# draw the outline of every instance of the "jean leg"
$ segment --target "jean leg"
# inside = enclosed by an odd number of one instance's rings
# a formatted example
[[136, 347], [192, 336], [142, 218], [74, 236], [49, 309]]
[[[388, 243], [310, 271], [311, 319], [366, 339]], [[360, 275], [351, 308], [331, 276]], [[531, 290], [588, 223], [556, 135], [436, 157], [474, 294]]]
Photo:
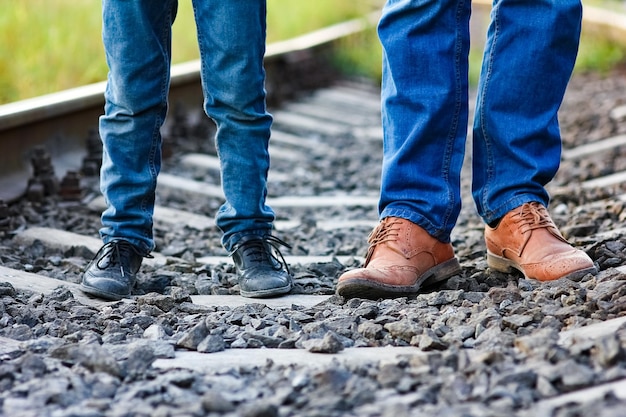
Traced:
[[224, 233], [222, 242], [228, 251], [243, 234], [264, 234], [270, 232], [275, 216], [271, 208], [266, 205], [267, 177], [270, 162], [268, 149], [272, 116], [266, 111], [265, 73], [263, 65], [266, 34], [266, 2], [262, 0], [239, 0], [235, 1], [213, 0], [193, 0], [200, 49], [205, 112], [217, 123], [216, 142], [217, 150], [221, 165], [221, 175], [225, 201], [216, 215], [216, 224]]
[[103, 40], [109, 72], [105, 96], [105, 113], [100, 119], [100, 133], [103, 144], [103, 160], [101, 170], [101, 188], [108, 206], [102, 215], [103, 226], [100, 233], [105, 243], [123, 237], [146, 253], [154, 249], [152, 227], [156, 182], [161, 164], [161, 138], [159, 130], [166, 116], [169, 81], [171, 25], [175, 16], [177, 4], [175, 0], [156, 1], [150, 0], [103, 0]]
[[448, 242], [461, 207], [460, 190], [460, 174], [464, 157], [468, 115], [468, 69], [470, 0], [387, 0], [377, 29], [383, 48], [382, 117], [384, 132], [384, 156], [382, 168], [382, 181], [379, 208], [381, 218], [391, 216], [405, 218], [419, 225], [442, 242]]
[[580, 0], [495, 0], [493, 7], [481, 72], [473, 134], [473, 196], [479, 213], [487, 223], [497, 220], [512, 209], [530, 201], [535, 201], [547, 205], [550, 199], [544, 187], [555, 175], [560, 163], [561, 141], [557, 115], [577, 54], [581, 26], [582, 10]]

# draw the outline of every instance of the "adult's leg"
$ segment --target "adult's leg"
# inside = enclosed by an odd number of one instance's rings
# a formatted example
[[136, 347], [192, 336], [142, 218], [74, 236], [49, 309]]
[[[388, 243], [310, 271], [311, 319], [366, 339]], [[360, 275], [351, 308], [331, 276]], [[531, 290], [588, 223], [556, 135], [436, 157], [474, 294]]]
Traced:
[[474, 130], [474, 175], [473, 194], [479, 213], [487, 224], [485, 231], [488, 264], [491, 269], [507, 272], [515, 268], [529, 278], [545, 281], [563, 278], [578, 279], [587, 274], [597, 272], [593, 262], [582, 250], [574, 248], [563, 238], [546, 209], [550, 198], [544, 187], [556, 174], [560, 161], [561, 141], [557, 115], [576, 58], [581, 26], [582, 8], [579, 0], [496, 0], [493, 7], [480, 82]]
[[479, 84], [473, 136], [473, 195], [479, 213], [487, 223], [492, 223], [514, 208], [532, 200], [547, 205], [549, 198], [544, 186], [554, 177], [560, 163], [561, 141], [557, 114], [576, 59], [580, 34], [582, 10], [580, 0], [495, 0], [493, 7]]
[[381, 218], [393, 216], [407, 219], [423, 228], [432, 236], [443, 242], [450, 242], [450, 233], [460, 212], [460, 173], [464, 156], [467, 127], [469, 26], [470, 0], [389, 0], [384, 8], [378, 30], [383, 50], [382, 109], [384, 140], [384, 154], [380, 206]]
[[444, 280], [461, 271], [450, 241], [450, 234], [460, 212], [460, 173], [464, 156], [467, 127], [469, 25], [470, 3], [464, 0], [387, 0], [378, 29], [383, 51], [382, 109], [384, 140], [381, 193], [379, 208], [382, 221], [370, 236], [368, 253], [364, 267], [344, 273], [338, 280], [337, 293], [345, 297], [392, 297], [415, 294], [426, 284]]

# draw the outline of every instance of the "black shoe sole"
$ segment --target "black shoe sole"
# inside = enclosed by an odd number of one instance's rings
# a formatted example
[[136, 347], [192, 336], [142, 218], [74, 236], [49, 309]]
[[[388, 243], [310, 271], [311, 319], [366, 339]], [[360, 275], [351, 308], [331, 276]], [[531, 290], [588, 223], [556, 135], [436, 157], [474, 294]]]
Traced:
[[130, 294], [124, 295], [117, 294], [101, 290], [97, 288], [91, 287], [81, 284], [80, 287], [81, 291], [89, 295], [96, 296], [96, 297], [111, 301], [118, 301], [124, 298], [130, 297]]
[[283, 287], [273, 288], [263, 290], [253, 291], [246, 291], [240, 290], [240, 296], [248, 298], [268, 298], [283, 295], [290, 292], [292, 288], [292, 284], [291, 283]]

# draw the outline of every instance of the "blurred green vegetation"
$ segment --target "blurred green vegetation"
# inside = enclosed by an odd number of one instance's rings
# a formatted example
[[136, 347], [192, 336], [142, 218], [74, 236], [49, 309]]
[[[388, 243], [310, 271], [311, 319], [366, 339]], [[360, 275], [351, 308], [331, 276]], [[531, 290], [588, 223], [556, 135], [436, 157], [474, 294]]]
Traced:
[[[0, 0], [0, 38], [3, 46], [0, 50], [0, 104], [105, 80], [107, 71], [101, 40], [101, 0]], [[318, 0], [312, 1], [268, 0], [268, 43], [286, 39], [346, 20], [363, 16], [380, 8], [384, 0]], [[368, 77], [379, 81], [381, 74], [381, 50], [374, 25], [363, 33], [340, 42], [335, 64], [348, 75]], [[598, 34], [584, 34], [576, 67], [577, 71], [599, 70], [606, 71], [625, 61], [626, 47], [605, 42]], [[199, 58], [191, 1], [179, 1], [179, 12], [173, 28], [173, 62], [178, 63]], [[473, 49], [470, 55], [470, 79], [475, 82], [480, 67], [481, 50]], [[585, 4], [601, 5], [626, 13], [623, 0], [585, 0]], [[483, 39], [473, 39], [474, 44], [481, 44]]]
[[[340, 43], [340, 53], [337, 57], [337, 62], [340, 68], [350, 75], [360, 75], [379, 80], [381, 76], [381, 52], [375, 28]], [[609, 41], [598, 31], [586, 30], [584, 26], [574, 72], [578, 73], [592, 71], [606, 73], [618, 66], [626, 65], [626, 40], [620, 44]], [[470, 85], [476, 85], [479, 77], [483, 51], [482, 47], [486, 34], [486, 26], [482, 38], [472, 40], [472, 47], [470, 51], [469, 60], [470, 69], [469, 73]], [[583, 3], [619, 12], [626, 16], [626, 0], [585, 0]], [[487, 24], [489, 19], [480, 19], [483, 23]]]
[[596, 7], [600, 7], [605, 9], [623, 13], [626, 13], [626, 1], [622, 0], [583, 0], [584, 5], [587, 5]]
[[[0, 104], [105, 80], [107, 71], [101, 39], [101, 0], [0, 0], [0, 37], [2, 44], [0, 51]], [[283, 40], [326, 26], [363, 15], [376, 9], [376, 0], [318, 0], [312, 1], [268, 0], [268, 42]], [[173, 62], [178, 63], [199, 58], [191, 0], [179, 1], [179, 11], [173, 27]]]
[[575, 69], [576, 72], [595, 71], [606, 74], [615, 67], [623, 65], [626, 61], [626, 44], [619, 45], [609, 42], [599, 34], [595, 33], [583, 34], [580, 46]]
[[2, 44], [0, 51], [0, 103], [12, 101], [103, 80], [106, 76], [106, 71], [100, 38], [100, 26], [99, 0], [0, 0], [0, 37]]
[[[622, 41], [621, 44], [616, 44], [607, 40], [600, 30], [585, 29], [585, 25], [583, 23], [583, 34], [582, 38], [575, 70], [578, 71], [597, 71], [604, 74], [617, 66], [623, 65], [626, 61], [626, 40]], [[618, 13], [626, 20], [626, 0], [583, 0], [584, 5], [600, 8]]]

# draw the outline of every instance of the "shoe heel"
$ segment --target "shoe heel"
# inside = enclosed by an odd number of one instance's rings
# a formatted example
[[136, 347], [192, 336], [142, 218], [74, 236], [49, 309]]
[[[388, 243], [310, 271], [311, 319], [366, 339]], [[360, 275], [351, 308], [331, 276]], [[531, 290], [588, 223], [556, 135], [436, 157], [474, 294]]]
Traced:
[[438, 283], [444, 281], [453, 276], [461, 273], [461, 269], [460, 264], [456, 257], [442, 263], [431, 269], [430, 274], [423, 282], [420, 286], [430, 286]]
[[488, 267], [494, 270], [505, 273], [511, 273], [515, 269], [509, 260], [506, 259], [493, 254], [487, 251], [487, 261]]

